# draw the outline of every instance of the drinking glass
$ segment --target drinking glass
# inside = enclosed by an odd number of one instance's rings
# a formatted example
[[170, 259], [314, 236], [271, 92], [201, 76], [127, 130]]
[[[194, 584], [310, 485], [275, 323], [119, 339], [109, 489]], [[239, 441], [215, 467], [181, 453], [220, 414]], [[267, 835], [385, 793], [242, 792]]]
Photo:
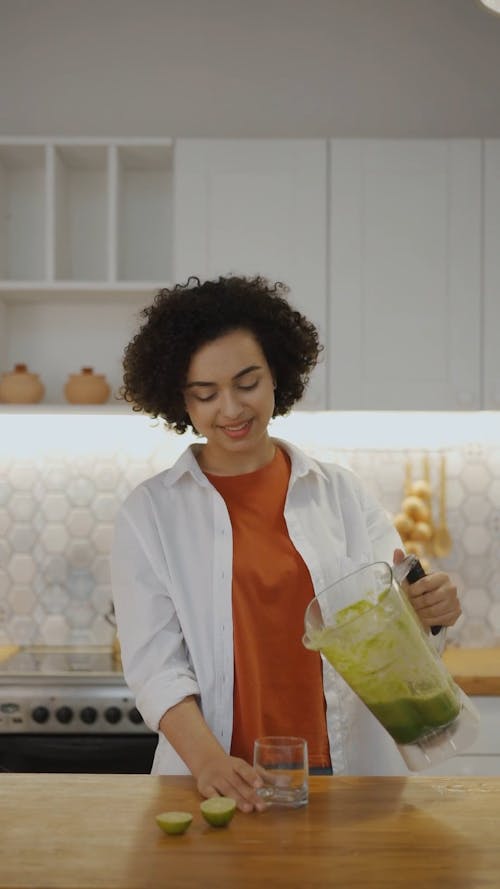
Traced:
[[264, 782], [264, 786], [257, 791], [258, 795], [263, 799], [272, 804], [294, 808], [306, 805], [308, 801], [308, 754], [307, 743], [304, 739], [296, 737], [270, 736], [257, 739], [254, 743], [254, 767]]

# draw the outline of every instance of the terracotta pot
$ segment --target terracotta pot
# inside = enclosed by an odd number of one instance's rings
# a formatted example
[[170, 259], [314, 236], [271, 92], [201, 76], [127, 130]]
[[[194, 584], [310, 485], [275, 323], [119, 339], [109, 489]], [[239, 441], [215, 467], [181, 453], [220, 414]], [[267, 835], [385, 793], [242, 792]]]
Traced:
[[110, 387], [106, 380], [105, 376], [101, 374], [94, 374], [92, 367], [83, 367], [80, 374], [70, 374], [64, 388], [64, 393], [67, 401], [73, 404], [102, 404], [108, 401], [111, 392]]
[[34, 404], [41, 401], [45, 392], [45, 388], [38, 375], [34, 373], [29, 372], [26, 364], [16, 364], [11, 372], [3, 374], [0, 380], [0, 402], [15, 404]]

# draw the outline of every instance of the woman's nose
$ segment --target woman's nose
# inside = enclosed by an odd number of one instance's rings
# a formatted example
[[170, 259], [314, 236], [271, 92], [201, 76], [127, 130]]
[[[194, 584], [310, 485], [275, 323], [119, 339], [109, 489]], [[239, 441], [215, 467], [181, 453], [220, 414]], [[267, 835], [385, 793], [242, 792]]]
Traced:
[[238, 394], [232, 391], [222, 392], [220, 405], [221, 411], [224, 416], [231, 419], [236, 418], [241, 414], [242, 408]]

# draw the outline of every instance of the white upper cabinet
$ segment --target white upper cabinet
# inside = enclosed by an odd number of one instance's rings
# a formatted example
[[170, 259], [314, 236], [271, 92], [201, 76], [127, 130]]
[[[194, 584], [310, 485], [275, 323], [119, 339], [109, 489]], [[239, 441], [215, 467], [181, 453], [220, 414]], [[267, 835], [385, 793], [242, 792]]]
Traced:
[[500, 332], [500, 140], [489, 140], [485, 142], [484, 157], [484, 357], [483, 362], [484, 384], [484, 409], [500, 410], [500, 350], [499, 346]]
[[[368, 409], [461, 410], [481, 407], [480, 347], [481, 343], [481, 142], [474, 140], [332, 140], [330, 144], [330, 223], [329, 246], [330, 287], [328, 361], [330, 408]], [[496, 167], [496, 202], [491, 198], [491, 244], [499, 242], [499, 160], [491, 154], [490, 168]], [[491, 272], [491, 288], [498, 294], [498, 265]], [[498, 328], [498, 302], [495, 309]], [[497, 361], [496, 380], [500, 380]]]
[[301, 408], [356, 410], [500, 410], [500, 140], [453, 140], [189, 139], [20, 139], [0, 137], [0, 374], [21, 362], [40, 375], [46, 387], [45, 404], [64, 404], [63, 386], [68, 375], [86, 365], [106, 374], [114, 392], [121, 384], [123, 348], [139, 324], [139, 312], [159, 287], [196, 275], [203, 279], [229, 274], [262, 275], [290, 286], [290, 301], [316, 324], [325, 347]]
[[[323, 342], [326, 335], [326, 251], [327, 177], [326, 144], [325, 140], [225, 140], [181, 139], [176, 142], [175, 165], [175, 274], [178, 281], [186, 280], [192, 274], [204, 279], [230, 274], [261, 275], [289, 284], [291, 302], [318, 326]], [[326, 367], [322, 362], [314, 372], [308, 392], [300, 407], [318, 408], [326, 407]]]

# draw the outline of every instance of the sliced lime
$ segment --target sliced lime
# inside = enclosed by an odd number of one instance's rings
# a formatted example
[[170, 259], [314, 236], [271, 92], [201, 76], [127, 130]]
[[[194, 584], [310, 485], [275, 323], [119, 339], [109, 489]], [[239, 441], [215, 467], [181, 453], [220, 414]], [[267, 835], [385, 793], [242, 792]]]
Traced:
[[236, 809], [236, 803], [234, 799], [227, 797], [218, 796], [207, 799], [200, 804], [200, 809], [203, 816], [210, 825], [217, 827], [225, 826], [231, 821]]
[[156, 816], [156, 822], [163, 831], [171, 835], [181, 834], [185, 832], [192, 822], [193, 817], [191, 813], [179, 811], [163, 812]]

